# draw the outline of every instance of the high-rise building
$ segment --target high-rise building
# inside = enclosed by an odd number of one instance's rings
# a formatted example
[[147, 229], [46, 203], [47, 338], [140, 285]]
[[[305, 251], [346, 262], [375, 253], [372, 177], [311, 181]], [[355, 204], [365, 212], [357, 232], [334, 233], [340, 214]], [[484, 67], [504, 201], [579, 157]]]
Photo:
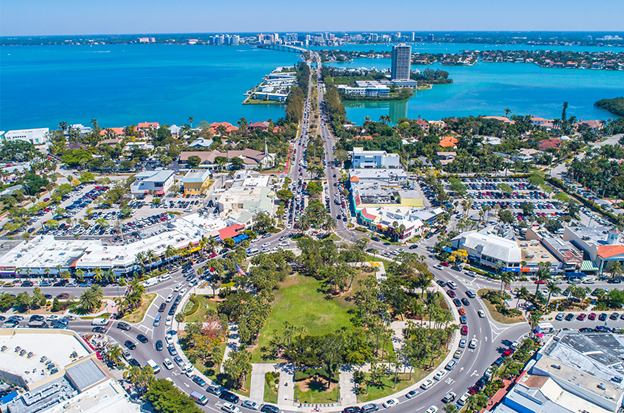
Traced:
[[415, 40], [415, 32], [411, 32], [411, 42], [414, 42]]
[[411, 46], [410, 46], [403, 43], [393, 46], [392, 53], [392, 57], [391, 76], [392, 80], [401, 80], [410, 79], [411, 59]]
[[434, 34], [429, 34], [428, 36], [428, 40], [430, 41], [434, 41]]
[[238, 35], [232, 35], [231, 40], [231, 44], [234, 45], [239, 45], [240, 41], [240, 36]]

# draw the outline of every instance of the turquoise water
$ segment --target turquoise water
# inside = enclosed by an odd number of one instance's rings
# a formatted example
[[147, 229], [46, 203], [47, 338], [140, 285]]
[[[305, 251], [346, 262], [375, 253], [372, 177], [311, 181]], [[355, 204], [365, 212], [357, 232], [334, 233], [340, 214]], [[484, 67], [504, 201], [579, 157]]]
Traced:
[[[262, 77], [277, 66], [292, 65], [300, 59], [296, 54], [256, 49], [250, 46], [219, 47], [159, 45], [104, 45], [100, 46], [47, 46], [3, 47], [0, 52], [0, 130], [45, 127], [55, 127], [62, 121], [87, 124], [94, 117], [102, 127], [116, 127], [148, 121], [170, 124], [187, 123], [190, 115], [196, 124], [202, 120], [213, 122], [224, 121], [234, 123], [243, 116], [250, 121], [276, 120], [284, 115], [283, 106], [242, 106], [244, 92], [261, 81]], [[347, 112], [350, 119], [360, 124], [367, 115], [374, 120], [389, 113], [394, 121], [403, 116], [436, 120], [446, 116], [485, 115], [504, 115], [504, 109], [509, 108], [515, 114], [531, 114], [544, 117], [560, 117], [562, 101], [569, 101], [569, 114], [582, 119], [607, 119], [610, 114], [593, 108], [594, 100], [624, 95], [624, 73], [586, 70], [556, 69], [542, 69], [532, 64], [491, 64], [481, 63], [472, 67], [441, 67], [449, 72], [455, 83], [419, 92], [407, 102], [348, 104]], [[459, 44], [421, 44], [418, 50], [432, 52], [472, 49], [483, 50], [494, 46]], [[342, 66], [388, 68], [390, 60], [380, 59], [360, 59]], [[352, 50], [390, 50], [388, 45], [351, 45]], [[495, 48], [527, 48], [518, 45]], [[602, 48], [617, 51], [622, 48]]]
[[[427, 67], [434, 69], [439, 68], [448, 72], [454, 83], [447, 85], [436, 85], [430, 90], [418, 91], [412, 98], [405, 102], [346, 102], [348, 119], [360, 125], [367, 116], [376, 121], [382, 115], [390, 115], [394, 123], [401, 117], [416, 118], [420, 115], [423, 119], [436, 120], [449, 116], [489, 115], [494, 116], [505, 116], [505, 108], [517, 115], [532, 115], [547, 118], [560, 118], [563, 101], [569, 102], [568, 115], [584, 120], [599, 119], [607, 119], [614, 116], [605, 111], [594, 108], [594, 102], [604, 98], [611, 98], [624, 95], [624, 72], [570, 69], [552, 69], [542, 68], [534, 64], [480, 63], [470, 67], [458, 66], [412, 66], [423, 70]], [[390, 68], [390, 59], [358, 59], [351, 62], [331, 64], [340, 67], [374, 67], [381, 69]]]
[[3, 47], [1, 51], [0, 80], [0, 130], [42, 127], [57, 127], [60, 121], [88, 124], [95, 117], [102, 127], [119, 127], [146, 121], [154, 121], [163, 124], [179, 124], [188, 122], [188, 117], [192, 116], [196, 125], [200, 121], [234, 123], [243, 116], [250, 121], [276, 120], [284, 115], [283, 106], [260, 106], [242, 105], [247, 90], [260, 82], [262, 77], [277, 66], [292, 65], [300, 60], [297, 54], [255, 49], [249, 46], [217, 47], [159, 45], [103, 45], [99, 46], [47, 46]]

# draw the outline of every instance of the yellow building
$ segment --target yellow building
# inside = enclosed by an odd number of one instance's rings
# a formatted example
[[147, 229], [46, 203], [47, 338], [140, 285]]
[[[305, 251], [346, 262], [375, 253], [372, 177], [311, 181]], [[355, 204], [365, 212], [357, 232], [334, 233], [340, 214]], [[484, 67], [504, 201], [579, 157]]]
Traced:
[[199, 170], [191, 170], [183, 177], [184, 195], [197, 195], [203, 193], [209, 187], [210, 183], [210, 171], [206, 169]]

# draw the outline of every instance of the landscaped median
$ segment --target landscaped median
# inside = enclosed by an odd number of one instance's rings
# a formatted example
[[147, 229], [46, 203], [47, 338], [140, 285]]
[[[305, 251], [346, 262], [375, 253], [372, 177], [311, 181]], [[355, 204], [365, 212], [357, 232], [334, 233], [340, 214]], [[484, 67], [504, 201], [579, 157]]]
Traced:
[[482, 300], [489, 312], [492, 318], [499, 323], [508, 324], [512, 324], [526, 321], [526, 320], [521, 311], [516, 309], [506, 307], [501, 296], [500, 291], [491, 289], [481, 289], [476, 292]]
[[141, 305], [132, 313], [122, 318], [122, 320], [126, 321], [130, 323], [139, 323], [142, 321], [150, 306], [158, 294], [154, 293], [147, 293], [142, 299]]

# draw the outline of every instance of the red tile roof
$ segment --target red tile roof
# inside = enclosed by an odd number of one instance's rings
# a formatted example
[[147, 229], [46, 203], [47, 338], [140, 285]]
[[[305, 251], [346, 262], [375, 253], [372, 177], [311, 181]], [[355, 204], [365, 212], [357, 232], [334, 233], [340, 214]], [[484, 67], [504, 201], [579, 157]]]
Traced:
[[244, 228], [246, 226], [238, 224], [237, 224], [230, 226], [223, 229], [219, 230], [219, 236], [221, 240], [223, 240], [227, 238], [232, 238], [238, 235], [238, 231]]
[[597, 251], [598, 255], [602, 258], [607, 258], [612, 257], [618, 255], [624, 254], [624, 245], [600, 245]]
[[159, 128], [159, 124], [156, 122], [140, 122], [142, 123], [138, 123], [138, 128], [141, 129], [155, 128]]

